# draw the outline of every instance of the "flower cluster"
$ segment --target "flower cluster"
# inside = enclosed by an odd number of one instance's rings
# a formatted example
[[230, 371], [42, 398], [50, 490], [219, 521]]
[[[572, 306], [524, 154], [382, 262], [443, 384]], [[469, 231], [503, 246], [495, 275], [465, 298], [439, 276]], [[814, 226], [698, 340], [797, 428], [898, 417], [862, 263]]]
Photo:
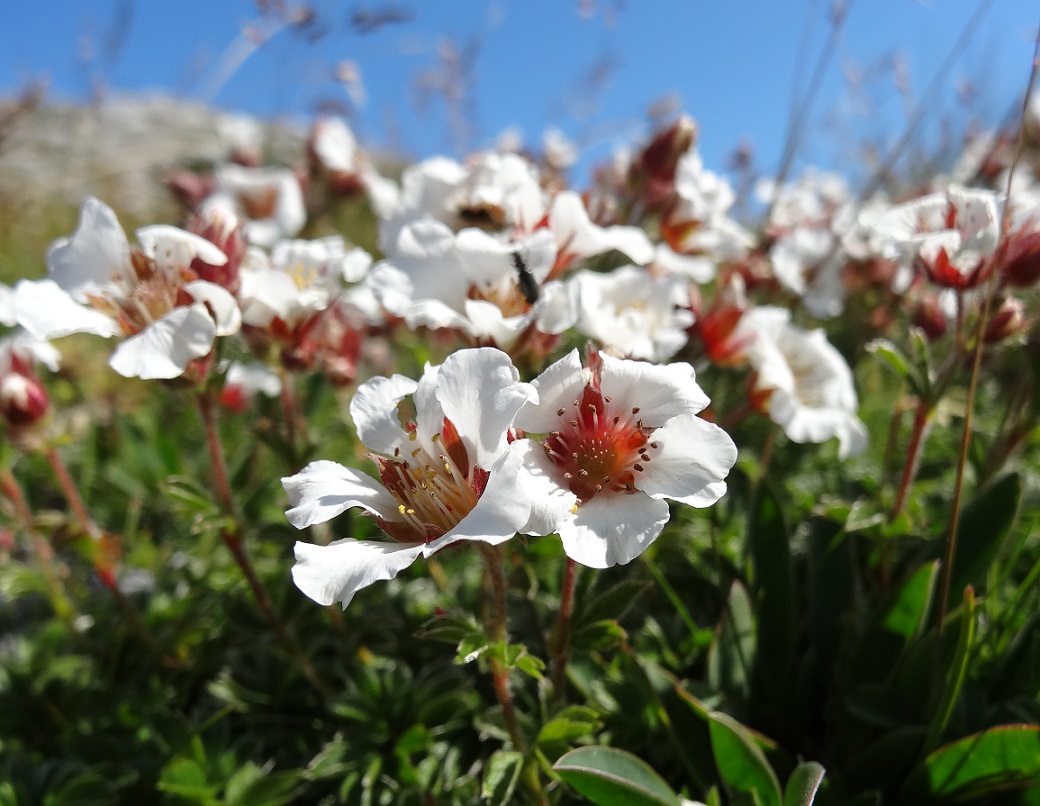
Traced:
[[[350, 406], [352, 419], [377, 468], [379, 480], [325, 459], [282, 481], [292, 506], [287, 516], [298, 529], [329, 520], [349, 508], [358, 506], [373, 517], [394, 543], [340, 539], [326, 546], [298, 542], [293, 577], [302, 591], [321, 604], [348, 603], [357, 590], [377, 580], [391, 579], [415, 560], [461, 541], [504, 542], [520, 532], [530, 535], [560, 534], [569, 557], [588, 566], [602, 567], [631, 561], [658, 536], [669, 515], [665, 497], [703, 508], [725, 493], [724, 479], [736, 458], [736, 446], [721, 429], [694, 416], [708, 403], [688, 364], [660, 367], [593, 353], [590, 369], [583, 371], [575, 351], [554, 365], [530, 384], [522, 383], [507, 354], [488, 347], [457, 351], [438, 367], [428, 366], [418, 383], [401, 376], [375, 378], [359, 387]], [[410, 397], [412, 417], [401, 420], [400, 403]]]

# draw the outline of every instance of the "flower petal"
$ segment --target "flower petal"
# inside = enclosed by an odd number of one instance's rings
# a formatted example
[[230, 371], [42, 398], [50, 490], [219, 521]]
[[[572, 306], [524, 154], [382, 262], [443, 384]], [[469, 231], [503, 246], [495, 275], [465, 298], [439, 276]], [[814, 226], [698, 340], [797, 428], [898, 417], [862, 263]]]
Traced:
[[706, 507], [716, 502], [726, 491], [725, 479], [737, 458], [737, 448], [727, 433], [717, 426], [692, 415], [681, 415], [670, 420], [652, 434], [651, 440], [657, 443], [659, 449], [652, 453], [651, 461], [643, 463], [644, 470], [636, 478], [637, 488], [654, 498], [666, 497], [696, 507]]
[[17, 320], [16, 319], [14, 297], [12, 288], [0, 283], [0, 325], [9, 326], [14, 326]]
[[573, 400], [580, 398], [586, 382], [577, 349], [575, 349], [544, 370], [531, 384], [537, 392], [537, 400], [527, 403], [516, 417], [515, 426], [528, 432], [539, 434], [549, 433], [559, 426], [559, 417], [556, 413], [560, 407], [570, 406]]
[[445, 416], [454, 424], [470, 453], [471, 463], [488, 470], [507, 447], [507, 431], [512, 427], [518, 411], [538, 394], [531, 385], [519, 382], [519, 374], [508, 355], [497, 349], [486, 347], [458, 351], [447, 358], [441, 366], [437, 388], [437, 398], [440, 402]]
[[496, 545], [511, 539], [528, 521], [533, 501], [527, 490], [519, 489], [517, 484], [523, 457], [518, 449], [511, 449], [505, 453], [497, 464], [491, 468], [486, 487], [473, 509], [452, 529], [444, 535], [428, 544], [424, 553], [429, 556], [446, 546], [459, 541], [479, 541]]
[[188, 306], [176, 308], [165, 316], [117, 346], [108, 363], [114, 370], [125, 377], [137, 377], [143, 379], [169, 379], [179, 377], [193, 359], [207, 355], [212, 348], [217, 332], [216, 326], [207, 308], [201, 302]]
[[390, 493], [379, 483], [364, 473], [328, 460], [319, 460], [309, 464], [297, 474], [280, 479], [292, 506], [286, 513], [288, 519], [299, 530], [317, 523], [326, 522], [352, 507], [358, 506], [379, 517], [387, 518], [395, 513], [397, 504]]
[[711, 402], [696, 381], [694, 369], [685, 362], [657, 365], [639, 361], [618, 359], [601, 352], [602, 367], [600, 377], [602, 393], [624, 407], [631, 405], [639, 407], [639, 417], [650, 427], [661, 425], [678, 414], [697, 414]]
[[228, 257], [211, 242], [198, 235], [170, 225], [153, 225], [138, 229], [136, 233], [138, 241], [146, 255], [155, 259], [162, 270], [173, 270], [189, 266], [194, 258], [198, 257], [206, 263], [215, 266], [225, 265]]
[[95, 197], [89, 197], [83, 202], [77, 227], [71, 238], [58, 238], [48, 247], [46, 258], [50, 279], [69, 292], [90, 291], [107, 288], [131, 274], [129, 243], [113, 210]]
[[523, 459], [523, 464], [518, 473], [516, 485], [531, 499], [531, 512], [527, 523], [520, 531], [526, 535], [543, 536], [557, 532], [561, 523], [573, 515], [578, 499], [576, 495], [558, 482], [554, 467], [539, 444], [530, 439], [522, 439], [515, 444]]
[[305, 595], [322, 605], [330, 605], [339, 600], [344, 610], [357, 591], [377, 581], [391, 579], [414, 562], [423, 551], [423, 544], [400, 544], [357, 540], [346, 538], [323, 546], [299, 542], [295, 544], [296, 563], [292, 570], [293, 581]]
[[100, 312], [81, 305], [74, 300], [71, 295], [51, 279], [36, 281], [21, 281], [16, 285], [13, 293], [15, 312], [18, 324], [37, 338], [46, 339], [56, 338], [74, 333], [89, 333], [106, 337], [111, 337], [120, 331], [114, 319]]
[[415, 392], [417, 387], [416, 381], [400, 375], [388, 377], [376, 377], [362, 384], [355, 393], [351, 401], [349, 410], [361, 442], [374, 452], [388, 455], [407, 438], [398, 416], [397, 404], [406, 396]]
[[596, 496], [580, 507], [574, 517], [562, 522], [558, 530], [567, 556], [585, 566], [596, 568], [605, 568], [619, 564], [626, 564], [635, 558], [658, 537], [669, 517], [667, 502], [638, 493]]
[[198, 280], [186, 284], [184, 288], [196, 301], [206, 304], [212, 314], [216, 327], [218, 336], [226, 336], [235, 334], [240, 330], [242, 322], [242, 316], [234, 296], [223, 287], [206, 281]]

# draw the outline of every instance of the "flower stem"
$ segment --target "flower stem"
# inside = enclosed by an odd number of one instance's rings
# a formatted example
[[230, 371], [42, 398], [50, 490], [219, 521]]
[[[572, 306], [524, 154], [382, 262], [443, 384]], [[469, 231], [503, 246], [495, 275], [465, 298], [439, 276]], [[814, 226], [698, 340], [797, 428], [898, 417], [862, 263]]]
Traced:
[[558, 704], [563, 700], [565, 676], [569, 653], [571, 618], [573, 610], [573, 603], [576, 574], [576, 562], [567, 556], [565, 566], [561, 594], [559, 616], [553, 648], [551, 680], [553, 691], [554, 702]]
[[136, 606], [119, 588], [114, 561], [109, 544], [110, 538], [90, 517], [77, 486], [56, 448], [50, 444], [43, 452], [54, 474], [79, 527], [92, 541], [91, 561], [97, 576], [112, 596], [124, 618], [144, 645], [153, 650], [157, 648]]
[[[503, 713], [503, 718], [515, 751], [527, 756], [529, 747], [518, 722], [515, 706], [510, 689], [508, 670], [503, 661], [503, 655], [507, 642], [507, 632], [505, 586], [500, 548], [483, 543], [477, 543], [485, 560], [486, 579], [490, 586], [492, 603], [487, 624], [489, 636], [500, 648], [490, 653], [490, 663], [493, 685]], [[523, 778], [533, 800], [540, 805], [548, 803], [537, 769], [530, 759], [525, 759]]]
[[9, 468], [5, 467], [0, 472], [0, 491], [13, 505], [18, 519], [29, 538], [43, 573], [52, 607], [71, 634], [77, 633], [74, 624], [75, 611], [60, 580], [54, 565], [54, 553], [52, 547], [35, 528], [31, 511], [17, 481]]
[[280, 397], [286, 429], [286, 437], [294, 464], [299, 461], [301, 440], [305, 448], [309, 440], [306, 427], [306, 421], [300, 410], [295, 389], [295, 378], [292, 372], [281, 365], [279, 372], [281, 383]]
[[888, 519], [890, 523], [894, 522], [901, 513], [905, 505], [909, 491], [916, 474], [920, 460], [921, 450], [929, 429], [933, 407], [931, 401], [925, 398], [920, 398], [915, 409], [910, 440], [907, 450], [907, 457], [903, 470], [896, 498]]
[[200, 391], [195, 398], [203, 426], [210, 458], [217, 500], [225, 519], [225, 524], [220, 530], [220, 535], [243, 575], [255, 600], [285, 649], [296, 664], [301, 673], [321, 696], [326, 700], [331, 697], [331, 692], [318, 675], [313, 665], [289, 632], [275, 609], [271, 599], [259, 578], [249, 557], [242, 537], [243, 531], [235, 510], [224, 452], [217, 428], [215, 399], [209, 391]]
[[[973, 414], [985, 342], [984, 337], [999, 284], [999, 267], [993, 267], [978, 320], [965, 409], [965, 415], [952, 499], [950, 520], [941, 568], [938, 596], [937, 633], [933, 658], [929, 701], [935, 701], [940, 673], [942, 639], [945, 619], [948, 612], [953, 566], [956, 554], [964, 476], [973, 425]], [[1040, 30], [1038, 30], [1033, 53], [1032, 67], [1023, 102], [1017, 146], [1007, 176], [1006, 199], [1002, 212], [999, 238], [993, 254], [998, 256], [1010, 225], [1012, 181], [1023, 150], [1023, 137], [1027, 113], [1040, 70]]]

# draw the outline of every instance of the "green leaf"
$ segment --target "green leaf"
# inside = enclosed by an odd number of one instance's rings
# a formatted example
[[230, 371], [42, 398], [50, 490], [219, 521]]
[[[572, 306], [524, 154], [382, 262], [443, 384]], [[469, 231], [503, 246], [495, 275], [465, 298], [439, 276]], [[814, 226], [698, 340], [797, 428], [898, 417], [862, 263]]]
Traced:
[[580, 747], [565, 754], [552, 766], [571, 787], [598, 806], [680, 806], [679, 798], [656, 772], [641, 760], [627, 752], [604, 746]]
[[885, 679], [909, 642], [921, 632], [926, 622], [932, 600], [938, 572], [938, 561], [932, 561], [916, 569], [897, 591], [863, 639], [857, 658], [855, 679], [861, 681], [873, 681]]
[[748, 533], [748, 545], [754, 568], [753, 592], [757, 617], [756, 658], [757, 678], [775, 697], [784, 687], [793, 655], [795, 613], [789, 539], [780, 504], [775, 494], [766, 484], [761, 484], [752, 507]]
[[614, 619], [605, 619], [584, 624], [572, 633], [571, 640], [571, 645], [574, 650], [602, 651], [617, 645], [624, 641], [627, 637], [626, 631]]
[[792, 773], [785, 788], [783, 798], [783, 806], [811, 806], [825, 774], [823, 766], [815, 762], [802, 762]]
[[711, 722], [709, 726], [713, 752], [720, 775], [731, 791], [736, 793], [755, 792], [759, 803], [763, 806], [781, 806], [781, 792], [779, 782], [757, 742], [748, 729], [731, 717], [721, 712], [712, 712], [710, 716]]
[[914, 725], [897, 727], [884, 734], [857, 753], [843, 771], [845, 779], [850, 791], [875, 790], [884, 790], [889, 788], [893, 783], [902, 779], [919, 753], [923, 743], [926, 731], [924, 727]]
[[755, 657], [755, 629], [752, 605], [746, 590], [739, 581], [733, 581], [727, 603], [708, 654], [708, 680], [711, 688], [742, 697], [747, 694], [749, 675]]
[[1018, 510], [1022, 494], [1022, 481], [1018, 474], [1012, 473], [1002, 478], [976, 496], [961, 512], [958, 538], [950, 585], [951, 597], [955, 602], [969, 583], [981, 591], [985, 585], [987, 575], [1007, 539]]
[[906, 355], [891, 341], [884, 339], [875, 339], [866, 345], [867, 352], [878, 358], [899, 377], [906, 381], [915, 395], [922, 397], [928, 386], [922, 381], [926, 376], [918, 369], [912, 365]]
[[491, 804], [497, 805], [510, 803], [524, 764], [523, 754], [515, 751], [498, 750], [492, 755], [487, 764], [481, 791], [481, 798]]
[[216, 787], [208, 783], [205, 771], [196, 761], [182, 757], [175, 757], [163, 769], [157, 785], [161, 791], [187, 799], [194, 803], [210, 805], [218, 804]]
[[593, 714], [583, 719], [576, 719], [565, 716], [559, 716], [545, 723], [538, 733], [537, 744], [541, 745], [553, 742], [574, 740], [591, 734], [599, 723]]
[[1004, 725], [981, 732], [940, 748], [927, 757], [911, 774], [903, 789], [904, 799], [912, 804], [937, 800], [977, 798], [1011, 788], [1034, 785], [1040, 780], [1040, 725]]
[[929, 751], [937, 746], [948, 723], [965, 678], [974, 635], [975, 619], [975, 597], [971, 586], [964, 588], [963, 603], [960, 616], [961, 625], [952, 663], [946, 668], [945, 681], [940, 702], [930, 725], [925, 746]]

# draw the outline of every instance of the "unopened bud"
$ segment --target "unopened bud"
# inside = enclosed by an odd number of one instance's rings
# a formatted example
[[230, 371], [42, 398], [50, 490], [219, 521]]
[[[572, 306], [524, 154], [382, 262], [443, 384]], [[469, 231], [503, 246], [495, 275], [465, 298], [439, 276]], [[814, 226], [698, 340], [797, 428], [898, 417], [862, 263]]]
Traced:
[[1019, 231], [1008, 235], [996, 256], [996, 262], [1002, 278], [1008, 285], [1019, 288], [1035, 286], [1040, 279], [1040, 229], [1032, 232]]
[[0, 414], [11, 427], [24, 428], [33, 425], [44, 417], [49, 412], [49, 396], [37, 377], [10, 371], [0, 379]]
[[668, 128], [655, 135], [642, 154], [639, 161], [644, 171], [656, 180], [674, 181], [676, 169], [680, 157], [690, 149], [694, 143], [697, 135], [697, 126], [693, 119], [684, 115]]
[[912, 324], [921, 329], [929, 341], [935, 341], [945, 335], [948, 325], [946, 316], [935, 298], [929, 296], [922, 300], [915, 308], [911, 317]]
[[994, 313], [987, 325], [983, 337], [984, 341], [988, 343], [999, 342], [1019, 334], [1025, 328], [1024, 305], [1022, 301], [1014, 297], [1007, 297], [1002, 302], [1000, 306]]

